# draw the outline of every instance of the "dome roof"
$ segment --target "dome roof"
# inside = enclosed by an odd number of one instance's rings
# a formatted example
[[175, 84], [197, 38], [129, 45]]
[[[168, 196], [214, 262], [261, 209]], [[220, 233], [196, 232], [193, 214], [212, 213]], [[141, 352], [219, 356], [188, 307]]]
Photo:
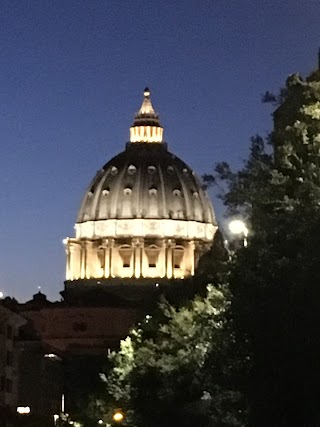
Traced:
[[216, 225], [215, 217], [212, 206], [198, 179], [192, 170], [180, 159], [168, 151], [165, 143], [147, 143], [128, 143], [126, 149], [112, 159], [97, 173], [84, 197], [78, 214], [77, 223], [114, 219], [134, 219], [138, 218], [153, 219], [172, 219], [194, 221]]
[[195, 173], [180, 159], [167, 150], [167, 146], [163, 141], [163, 128], [150, 100], [150, 90], [146, 87], [141, 108], [135, 116], [133, 124], [130, 129], [130, 141], [123, 152], [114, 157], [97, 172], [85, 194], [80, 208], [75, 226], [75, 237], [64, 239], [67, 257], [66, 268], [66, 286], [77, 287], [79, 281], [97, 285], [103, 285], [111, 282], [122, 286], [124, 280], [132, 280], [136, 283], [156, 283], [149, 280], [164, 281], [171, 279], [180, 279], [194, 274], [198, 260], [209, 247], [214, 237], [217, 227], [211, 203]]

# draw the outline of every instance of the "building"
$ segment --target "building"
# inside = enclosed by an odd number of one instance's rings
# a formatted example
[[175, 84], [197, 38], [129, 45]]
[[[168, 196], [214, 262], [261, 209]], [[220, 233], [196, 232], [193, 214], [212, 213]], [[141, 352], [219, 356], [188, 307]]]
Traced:
[[146, 87], [141, 108], [135, 116], [133, 124], [130, 129], [130, 140], [123, 151], [106, 163], [94, 177], [84, 195], [75, 226], [75, 237], [65, 238], [66, 260], [66, 279], [61, 302], [52, 303], [41, 293], [34, 295], [33, 299], [19, 306], [19, 311], [30, 323], [40, 336], [43, 343], [64, 357], [66, 408], [73, 407], [80, 401], [82, 388], [88, 394], [87, 386], [98, 373], [106, 357], [107, 350], [117, 347], [121, 339], [126, 337], [131, 327], [153, 309], [161, 293], [167, 294], [176, 289], [186, 293], [190, 284], [186, 279], [193, 276], [199, 259], [210, 247], [217, 229], [213, 207], [198, 178], [189, 166], [169, 151], [163, 137], [163, 129], [151, 102], [150, 91]]
[[16, 355], [18, 362], [18, 390], [17, 407], [24, 408], [30, 408], [30, 419], [41, 421], [43, 426], [52, 425], [54, 414], [59, 414], [61, 410], [61, 403], [63, 392], [63, 362], [61, 357], [57, 354], [57, 350], [51, 347], [42, 340], [28, 324], [20, 329], [19, 338], [16, 343]]
[[217, 228], [213, 207], [198, 178], [188, 165], [169, 151], [163, 139], [163, 129], [151, 102], [149, 89], [145, 89], [142, 105], [130, 129], [130, 140], [123, 151], [105, 164], [93, 179], [84, 195], [75, 226], [75, 236], [64, 240], [67, 255], [65, 288], [62, 292], [63, 302], [51, 303], [40, 293], [27, 303], [20, 306], [20, 311], [30, 320], [47, 344], [71, 355], [94, 354], [104, 354], [107, 348], [114, 348], [121, 338], [125, 337], [133, 324], [150, 310], [159, 292], [184, 283], [184, 279], [192, 276], [201, 255], [209, 249]]
[[19, 332], [19, 328], [23, 325], [27, 323], [23, 317], [1, 304], [0, 305], [0, 414], [4, 415], [4, 418], [0, 418], [2, 425], [7, 425], [9, 418], [16, 413], [18, 401], [18, 382], [19, 378], [18, 371], [18, 360], [15, 345]]
[[200, 256], [210, 245], [217, 227], [212, 206], [199, 181], [192, 170], [180, 159], [168, 151], [167, 146], [163, 140], [163, 129], [151, 104], [150, 91], [145, 89], [143, 102], [130, 130], [130, 140], [125, 150], [105, 164], [91, 182], [84, 196], [75, 226], [76, 236], [65, 240], [67, 256], [66, 289], [83, 286], [86, 280], [97, 279], [95, 283], [102, 286], [120, 282], [126, 278], [139, 280], [155, 278], [159, 280], [176, 278], [180, 279], [194, 274], [194, 270]]
[[44, 342], [28, 320], [19, 313], [21, 305], [7, 297], [0, 301], [0, 425], [6, 427], [16, 426], [26, 419], [44, 426], [53, 424], [53, 414], [59, 413], [61, 406], [61, 397], [63, 390], [63, 373], [62, 358], [57, 355], [57, 351]]

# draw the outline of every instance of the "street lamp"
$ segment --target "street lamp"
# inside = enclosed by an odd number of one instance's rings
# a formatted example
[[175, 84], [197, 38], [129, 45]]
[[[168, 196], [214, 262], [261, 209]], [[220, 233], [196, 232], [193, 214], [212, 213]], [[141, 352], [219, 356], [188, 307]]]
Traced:
[[124, 420], [124, 415], [122, 411], [120, 410], [116, 410], [113, 415], [113, 417], [112, 417], [115, 422], [120, 423]]
[[229, 230], [232, 234], [237, 235], [243, 235], [243, 246], [246, 247], [247, 247], [247, 243], [248, 229], [243, 221], [238, 219], [233, 219], [235, 220], [230, 221], [228, 225], [229, 226]]

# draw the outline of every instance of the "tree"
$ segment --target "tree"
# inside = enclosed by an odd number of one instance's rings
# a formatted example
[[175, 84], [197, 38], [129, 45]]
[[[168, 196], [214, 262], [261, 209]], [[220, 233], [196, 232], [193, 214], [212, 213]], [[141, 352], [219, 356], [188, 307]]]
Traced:
[[319, 308], [320, 294], [320, 141], [320, 72], [316, 72], [304, 80], [298, 75], [289, 77], [279, 99], [281, 104], [274, 114], [274, 130], [266, 141], [259, 137], [253, 138], [249, 157], [241, 170], [235, 173], [224, 163], [216, 167], [216, 178], [225, 184], [226, 192], [221, 196], [228, 210], [228, 215], [239, 215], [245, 219], [249, 228], [249, 247], [239, 249], [232, 262], [229, 280], [232, 297], [231, 313], [236, 330], [235, 338], [239, 345], [247, 344], [246, 353], [251, 356], [252, 366], [248, 382], [247, 394], [250, 405], [250, 426], [309, 426], [320, 426], [320, 412], [318, 408], [318, 390], [320, 382], [320, 312]]
[[186, 306], [175, 308], [164, 301], [161, 305], [159, 314], [152, 318], [148, 317], [140, 328], [133, 330], [130, 336], [121, 343], [121, 350], [111, 356], [114, 366], [112, 373], [107, 379], [109, 394], [114, 398], [113, 407], [121, 407], [126, 414], [128, 424], [138, 427], [172, 425], [178, 425], [184, 427], [197, 425], [206, 426], [243, 426], [244, 413], [240, 394], [232, 385], [231, 379], [233, 369], [230, 352], [233, 341], [232, 334], [227, 326], [226, 317], [228, 306], [225, 290], [209, 286], [207, 297], [198, 296]]

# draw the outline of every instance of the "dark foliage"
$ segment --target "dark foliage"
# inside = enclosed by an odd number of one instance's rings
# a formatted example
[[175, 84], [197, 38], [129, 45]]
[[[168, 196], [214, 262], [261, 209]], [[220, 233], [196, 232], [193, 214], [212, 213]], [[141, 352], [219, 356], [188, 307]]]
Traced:
[[270, 152], [270, 146], [259, 137], [253, 138], [249, 157], [240, 171], [234, 174], [225, 163], [217, 167], [217, 174], [228, 190], [221, 196], [230, 214], [237, 214], [244, 217], [249, 228], [249, 247], [239, 249], [234, 258], [229, 279], [232, 295], [232, 314], [238, 345], [247, 345], [247, 353], [251, 358], [251, 371], [247, 379], [247, 395], [250, 405], [250, 427], [320, 426], [320, 412], [318, 408], [318, 389], [320, 382], [320, 286], [320, 233], [320, 94], [319, 71], [304, 80], [299, 75], [289, 76], [284, 92], [287, 96], [274, 114], [275, 124], [270, 140], [274, 150]]

